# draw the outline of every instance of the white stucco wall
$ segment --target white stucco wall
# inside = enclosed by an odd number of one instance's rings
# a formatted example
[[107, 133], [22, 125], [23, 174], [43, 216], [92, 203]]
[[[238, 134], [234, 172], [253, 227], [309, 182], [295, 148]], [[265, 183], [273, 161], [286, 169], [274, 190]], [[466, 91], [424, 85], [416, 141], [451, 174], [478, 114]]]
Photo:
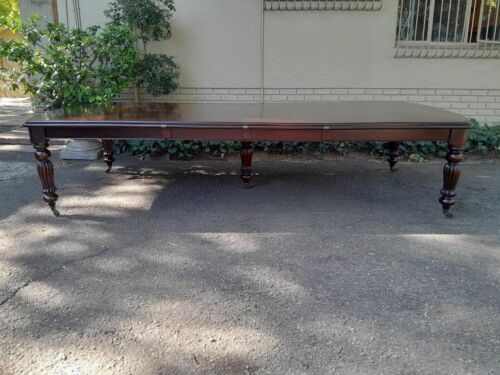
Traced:
[[173, 39], [165, 43], [156, 43], [152, 49], [176, 56], [182, 70], [181, 86], [188, 87], [259, 87], [261, 71], [261, 18], [261, 2], [249, 0], [176, 0], [176, 11], [173, 21]]
[[376, 12], [350, 12], [330, 11], [308, 12], [266, 12], [265, 60], [266, 64], [266, 87], [313, 87], [416, 88], [440, 87], [445, 88], [500, 88], [500, 60], [456, 59], [394, 58], [394, 43], [397, 19], [397, 0], [384, 0], [383, 8]]
[[[262, 23], [262, 0], [176, 0], [177, 11], [173, 19], [173, 40], [151, 45], [151, 50], [165, 52], [175, 56], [181, 67], [180, 89], [173, 95], [162, 99], [181, 101], [261, 101], [260, 89], [263, 83], [265, 90], [265, 99], [271, 101], [346, 100], [408, 100], [446, 108], [486, 122], [500, 122], [500, 59], [410, 58], [395, 58], [394, 41], [397, 18], [397, 0], [385, 0], [381, 11], [322, 11], [266, 12]], [[81, 17], [83, 26], [105, 22], [102, 12], [108, 1], [86, 0], [81, 2]], [[65, 0], [59, 0], [60, 20], [65, 21]], [[74, 22], [69, 1], [70, 24]], [[131, 94], [125, 93], [123, 99], [129, 98]]]

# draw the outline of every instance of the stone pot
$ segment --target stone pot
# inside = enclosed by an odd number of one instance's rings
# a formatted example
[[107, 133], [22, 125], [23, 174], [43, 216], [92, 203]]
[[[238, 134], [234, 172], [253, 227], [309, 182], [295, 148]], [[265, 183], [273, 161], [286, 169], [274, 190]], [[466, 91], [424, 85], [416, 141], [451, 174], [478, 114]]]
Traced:
[[102, 143], [96, 140], [69, 140], [66, 145], [64, 149], [60, 151], [60, 158], [66, 160], [97, 160], [101, 158], [103, 154], [103, 150]]

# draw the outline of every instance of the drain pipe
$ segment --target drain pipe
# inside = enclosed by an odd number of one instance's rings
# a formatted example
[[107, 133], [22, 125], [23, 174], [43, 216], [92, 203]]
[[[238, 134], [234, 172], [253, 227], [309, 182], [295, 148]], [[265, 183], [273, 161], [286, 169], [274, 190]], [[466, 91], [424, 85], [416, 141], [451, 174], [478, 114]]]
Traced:
[[73, 4], [75, 17], [75, 24], [77, 28], [82, 28], [81, 16], [80, 1], [78, 0], [73, 0]]
[[56, 24], [59, 24], [59, 20], [58, 7], [57, 0], [52, 0], [52, 5], [51, 3], [52, 9], [53, 22]]
[[261, 72], [260, 83], [261, 99], [261, 103], [265, 102], [264, 96], [265, 90], [265, 1], [267, 0], [262, 0], [261, 9], [261, 65]]
[[69, 13], [68, 4], [68, 0], [65, 0], [65, 8], [66, 22], [66, 26], [69, 30], [70, 27], [69, 22]]

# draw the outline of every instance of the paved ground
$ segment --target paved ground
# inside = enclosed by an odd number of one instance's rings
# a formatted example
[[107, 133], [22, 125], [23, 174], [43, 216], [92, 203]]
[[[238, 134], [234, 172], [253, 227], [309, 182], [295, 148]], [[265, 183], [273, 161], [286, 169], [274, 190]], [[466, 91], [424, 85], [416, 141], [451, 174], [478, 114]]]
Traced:
[[443, 163], [401, 164], [399, 173], [390, 173], [384, 163], [366, 160], [291, 162], [263, 161], [255, 163], [255, 188], [244, 189], [237, 180], [237, 162], [144, 162], [121, 156], [112, 174], [106, 176], [102, 162], [61, 162], [55, 157], [62, 218], [54, 218], [40, 198], [40, 189], [31, 154], [0, 145], [0, 374], [271, 374], [500, 374], [500, 166], [490, 162], [465, 162], [453, 219], [443, 217], [437, 201]]
[[31, 102], [29, 98], [0, 98], [0, 125], [21, 126], [28, 117], [33, 115], [32, 106]]
[[[24, 122], [33, 116], [32, 104], [29, 98], [0, 98], [0, 145], [30, 145], [28, 130], [23, 127]], [[64, 140], [54, 140], [50, 143], [54, 145], [61, 145], [65, 143]]]
[[26, 98], [0, 98], [0, 144], [29, 144], [29, 138], [27, 130], [22, 127], [23, 123], [31, 116], [33, 115], [32, 106], [30, 100]]

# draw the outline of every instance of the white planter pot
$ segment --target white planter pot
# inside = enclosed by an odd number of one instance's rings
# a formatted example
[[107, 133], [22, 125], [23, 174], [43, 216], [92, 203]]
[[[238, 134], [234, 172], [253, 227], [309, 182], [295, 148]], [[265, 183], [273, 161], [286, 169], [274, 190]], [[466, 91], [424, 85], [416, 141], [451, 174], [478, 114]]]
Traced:
[[60, 158], [66, 160], [97, 160], [101, 158], [103, 153], [102, 142], [95, 140], [69, 140], [66, 145], [64, 149], [60, 151]]

